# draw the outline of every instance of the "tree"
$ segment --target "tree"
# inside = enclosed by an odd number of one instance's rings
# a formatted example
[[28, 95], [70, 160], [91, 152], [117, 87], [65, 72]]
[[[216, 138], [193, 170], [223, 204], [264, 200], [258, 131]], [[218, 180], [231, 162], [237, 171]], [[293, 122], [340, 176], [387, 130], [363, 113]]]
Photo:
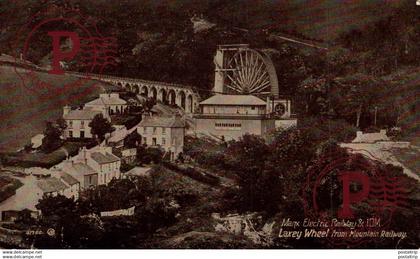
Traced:
[[135, 129], [135, 131], [128, 135], [124, 140], [124, 146], [127, 148], [136, 148], [141, 142], [142, 137]]
[[60, 147], [62, 142], [61, 139], [61, 134], [62, 132], [59, 127], [58, 127], [51, 122], [47, 121], [46, 123], [46, 127], [44, 131], [44, 137], [42, 141], [41, 150], [47, 153], [51, 152]]
[[151, 161], [152, 162], [156, 164], [160, 163], [162, 161], [164, 154], [161, 148], [157, 147], [147, 147], [145, 151], [144, 159], [143, 162]]
[[89, 124], [89, 127], [91, 127], [91, 131], [93, 135], [97, 136], [101, 142], [105, 139], [105, 134], [110, 133], [114, 130], [114, 129], [109, 121], [105, 118], [104, 118], [102, 114], [97, 114]]
[[267, 164], [270, 153], [269, 148], [263, 139], [258, 136], [246, 134], [238, 141], [231, 142], [226, 151], [226, 163], [234, 172], [237, 176], [237, 181], [239, 188], [235, 201], [239, 204], [239, 209], [245, 211], [266, 211], [272, 213], [278, 210], [281, 189], [279, 188], [280, 184], [278, 176], [274, 170]]
[[[386, 84], [373, 77], [362, 74], [352, 74], [354, 75], [349, 75], [343, 78], [338, 78], [334, 79], [329, 95], [330, 104], [338, 117], [347, 119], [349, 122], [352, 121], [358, 129], [361, 125], [361, 120], [369, 118], [373, 106], [381, 102], [380, 94], [386, 90]], [[374, 122], [366, 122], [365, 127], [370, 125]]]
[[144, 112], [150, 113], [153, 107], [156, 103], [156, 100], [153, 98], [146, 98], [142, 103], [142, 107]]
[[59, 128], [62, 134], [63, 132], [67, 127], [67, 124], [65, 120], [62, 118], [58, 118], [56, 121], [56, 125], [58, 128], [58, 130]]
[[[40, 223], [45, 229], [51, 229], [55, 230], [55, 234], [49, 238], [53, 239], [55, 244], [62, 248], [69, 247], [78, 247], [80, 242], [80, 229], [73, 226], [79, 226], [80, 222], [80, 214], [75, 201], [62, 195], [55, 196], [44, 196], [35, 207], [41, 211], [42, 217]], [[38, 247], [43, 247], [42, 242]], [[46, 241], [42, 239], [38, 241]]]

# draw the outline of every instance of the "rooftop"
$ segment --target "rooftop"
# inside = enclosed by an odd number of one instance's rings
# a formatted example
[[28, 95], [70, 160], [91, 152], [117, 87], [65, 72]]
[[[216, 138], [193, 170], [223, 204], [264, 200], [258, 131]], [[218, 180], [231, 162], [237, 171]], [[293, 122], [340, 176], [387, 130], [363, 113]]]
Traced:
[[92, 120], [96, 115], [102, 113], [99, 111], [97, 111], [87, 107], [86, 107], [83, 109], [70, 110], [67, 114], [63, 115], [63, 118], [69, 120]]
[[380, 141], [389, 141], [389, 139], [386, 134], [386, 131], [384, 130], [379, 131], [381, 132], [369, 133], [363, 133], [360, 131], [357, 132], [357, 135], [356, 138], [351, 142], [356, 143], [374, 143]]
[[69, 174], [68, 174], [64, 172], [60, 172], [60, 174], [59, 174], [61, 179], [66, 183], [71, 186], [72, 185], [79, 183], [79, 181], [75, 178]]
[[105, 154], [99, 152], [95, 152], [91, 154], [91, 158], [97, 162], [97, 163], [102, 164], [112, 163], [115, 162], [120, 161], [120, 158], [110, 153], [106, 152]]
[[131, 176], [146, 176], [150, 175], [151, 171], [151, 168], [147, 167], [135, 167], [125, 173], [124, 174], [124, 175]]
[[56, 192], [61, 191], [67, 188], [67, 186], [58, 179], [54, 177], [49, 178], [40, 180], [37, 182], [37, 186], [45, 193]]
[[217, 94], [199, 103], [202, 105], [237, 105], [242, 105], [247, 106], [251, 105], [264, 106], [266, 105], [266, 102], [259, 98], [255, 96], [251, 95], [229, 95]]
[[66, 168], [65, 172], [77, 178], [77, 176], [83, 176], [97, 174], [97, 172], [89, 166], [85, 164], [81, 163], [73, 163], [70, 167], [66, 167]]
[[118, 142], [123, 140], [129, 135], [136, 130], [137, 127], [134, 127], [128, 130], [124, 127], [125, 128], [118, 130], [114, 130], [116, 131], [112, 132], [110, 137], [108, 140], [108, 142], [112, 143], [114, 142]]
[[181, 117], [177, 116], [166, 117], [160, 116], [155, 116], [149, 117], [151, 116], [147, 117], [144, 117], [140, 123], [139, 122], [139, 127], [155, 127], [176, 128], [183, 128], [185, 127], [185, 123], [183, 119]]
[[101, 94], [100, 97], [85, 104], [88, 105], [123, 105], [127, 104], [127, 102], [119, 97], [119, 95], [114, 93], [115, 94]]

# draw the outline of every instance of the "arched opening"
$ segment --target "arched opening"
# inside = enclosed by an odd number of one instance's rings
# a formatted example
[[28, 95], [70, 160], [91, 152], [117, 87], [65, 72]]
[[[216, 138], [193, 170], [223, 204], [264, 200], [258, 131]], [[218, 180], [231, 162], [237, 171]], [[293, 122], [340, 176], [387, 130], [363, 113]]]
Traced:
[[136, 92], [134, 93], [139, 94], [140, 93], [140, 89], [139, 85], [133, 85], [133, 92]]
[[126, 89], [124, 90], [133, 91], [130, 86], [130, 84], [126, 83], [124, 87]]
[[117, 82], [117, 86], [121, 88], [123, 87], [123, 84], [121, 82]]
[[185, 111], [186, 105], [186, 96], [184, 92], [182, 91], [181, 90], [179, 94], [180, 96], [180, 103], [181, 109], [182, 107]]
[[188, 104], [187, 108], [187, 111], [193, 113], [193, 96], [191, 95], [189, 95], [187, 99], [187, 106]]
[[168, 93], [168, 100], [170, 105], [176, 105], [176, 94], [174, 90], [170, 90]]
[[162, 87], [159, 91], [159, 94], [158, 99], [163, 103], [167, 103], [167, 94], [165, 89], [163, 88]]
[[155, 100], [157, 100], [157, 91], [155, 87], [152, 87], [151, 90], [151, 97]]
[[141, 91], [141, 95], [142, 95], [146, 97], [148, 97], [148, 90], [147, 86], [143, 86]]

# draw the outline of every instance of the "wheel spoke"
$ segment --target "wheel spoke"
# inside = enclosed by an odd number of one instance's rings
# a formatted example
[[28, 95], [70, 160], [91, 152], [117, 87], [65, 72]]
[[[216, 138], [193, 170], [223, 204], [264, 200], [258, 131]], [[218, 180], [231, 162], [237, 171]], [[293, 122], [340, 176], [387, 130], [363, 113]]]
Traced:
[[244, 84], [243, 80], [242, 82], [241, 71], [241, 65], [237, 63], [240, 61], [237, 60], [237, 56], [234, 57], [234, 58], [236, 66], [236, 73], [237, 73], [235, 77], [240, 85], [241, 85], [241, 88], [243, 88]]
[[228, 74], [227, 75], [227, 76], [234, 85], [234, 87], [236, 87], [238, 92], [242, 92], [242, 88], [239, 83]]
[[257, 87], [256, 87], [250, 92], [255, 92], [266, 88], [266, 87], [270, 85], [270, 81], [264, 81], [262, 84]]
[[254, 86], [255, 84], [255, 88], [256, 87], [260, 86], [261, 82], [262, 82], [268, 79], [269, 81], [269, 78], [267, 72], [268, 71], [264, 71], [258, 78], [255, 82]]
[[241, 90], [237, 88], [227, 84], [224, 85], [232, 90], [236, 91], [237, 92], [241, 92]]
[[[251, 89], [254, 88], [256, 83], [257, 79], [261, 72], [262, 67], [263, 69], [264, 64], [265, 63], [261, 62], [258, 68], [254, 74], [254, 75], [251, 80]], [[257, 62], [258, 64], [258, 61]]]

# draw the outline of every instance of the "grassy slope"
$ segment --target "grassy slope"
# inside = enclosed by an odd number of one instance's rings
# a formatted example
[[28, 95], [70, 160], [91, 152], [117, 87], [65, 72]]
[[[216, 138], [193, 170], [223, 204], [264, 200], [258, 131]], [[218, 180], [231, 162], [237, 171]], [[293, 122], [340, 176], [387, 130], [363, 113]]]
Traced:
[[[79, 87], [70, 87], [58, 93], [51, 91], [45, 91], [41, 92], [32, 90], [24, 86], [19, 76], [12, 67], [4, 66], [0, 66], [0, 152], [9, 152], [17, 149], [30, 142], [30, 138], [35, 135], [43, 132], [46, 120], [54, 121], [62, 115], [62, 107], [65, 105], [72, 105], [77, 106], [95, 98], [100, 93], [111, 87], [104, 84], [93, 81], [86, 81]], [[60, 89], [65, 85], [77, 81], [77, 77], [66, 75], [59, 76], [38, 72], [34, 72], [38, 77], [52, 85], [54, 89]]]

